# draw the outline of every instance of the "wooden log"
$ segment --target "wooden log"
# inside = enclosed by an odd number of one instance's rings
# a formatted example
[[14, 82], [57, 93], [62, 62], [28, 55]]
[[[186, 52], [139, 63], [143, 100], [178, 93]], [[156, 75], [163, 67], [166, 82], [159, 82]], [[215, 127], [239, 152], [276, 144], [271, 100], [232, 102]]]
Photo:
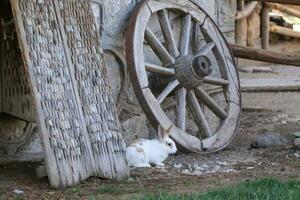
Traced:
[[255, 38], [254, 39], [255, 33], [255, 21], [256, 23], [255, 18], [255, 13], [253, 13], [248, 17], [247, 22], [248, 22], [247, 35], [247, 46], [252, 47], [254, 46], [254, 42]]
[[255, 9], [258, 4], [258, 2], [252, 2], [248, 4], [244, 7], [244, 9], [237, 12], [236, 17], [235, 19], [237, 20], [241, 20], [240, 19], [249, 17], [255, 10]]
[[270, 9], [267, 4], [263, 4], [263, 7], [261, 15], [261, 30], [262, 44], [262, 48], [264, 49], [268, 49], [269, 47], [270, 34], [269, 30], [270, 18]]
[[[235, 34], [235, 38], [236, 44], [237, 44], [241, 45], [246, 46], [247, 40], [247, 20], [246, 18], [243, 18], [236, 20], [236, 25], [235, 30], [236, 30]], [[239, 11], [242, 11], [244, 8], [244, 1], [238, 1], [237, 7]]]
[[259, 1], [265, 3], [277, 3], [287, 5], [293, 5], [300, 6], [300, 0], [252, 0], [255, 1]]
[[252, 48], [240, 46], [238, 45], [230, 44], [230, 46], [233, 52], [234, 56], [238, 58], [242, 58], [252, 60], [267, 62], [279, 64], [289, 65], [296, 66], [300, 67], [300, 55], [290, 55], [282, 53], [279, 53], [271, 51]]
[[283, 5], [277, 4], [270, 4], [270, 8], [283, 12], [296, 17], [300, 18], [300, 11]]
[[300, 33], [299, 31], [295, 31], [291, 29], [275, 25], [271, 25], [270, 28], [270, 32], [275, 33], [282, 35], [291, 37], [300, 39]]

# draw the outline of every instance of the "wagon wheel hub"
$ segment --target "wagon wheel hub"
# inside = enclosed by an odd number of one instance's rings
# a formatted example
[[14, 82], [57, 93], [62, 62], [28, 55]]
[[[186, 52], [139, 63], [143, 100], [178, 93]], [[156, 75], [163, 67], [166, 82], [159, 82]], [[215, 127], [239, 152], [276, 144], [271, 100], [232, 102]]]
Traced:
[[[156, 128], [160, 125], [171, 133], [171, 137], [183, 148], [190, 151], [200, 153], [209, 153], [218, 151], [226, 147], [232, 140], [237, 130], [241, 108], [240, 99], [240, 88], [237, 71], [233, 57], [225, 40], [219, 29], [205, 11], [191, 1], [155, 0], [144, 0], [132, 15], [126, 39], [126, 56], [135, 93], [151, 124]], [[171, 107], [167, 105], [171, 102]]]
[[212, 72], [210, 59], [207, 56], [203, 55], [196, 55], [198, 56], [191, 55], [187, 55], [185, 56], [179, 57], [176, 61], [176, 63], [172, 66], [175, 70], [175, 76], [178, 80], [180, 84], [180, 86], [189, 89], [195, 88], [199, 86], [203, 83], [205, 77], [209, 76]]

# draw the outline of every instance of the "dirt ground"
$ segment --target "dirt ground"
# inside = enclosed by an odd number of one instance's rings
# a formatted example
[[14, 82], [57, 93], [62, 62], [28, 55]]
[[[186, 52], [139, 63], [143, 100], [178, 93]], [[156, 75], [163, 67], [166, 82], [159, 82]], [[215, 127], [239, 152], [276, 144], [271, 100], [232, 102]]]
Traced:
[[[40, 179], [36, 178], [35, 169], [40, 163], [28, 163], [14, 164], [7, 166], [0, 166], [0, 200], [5, 199], [124, 199], [131, 199], [142, 194], [148, 193], [165, 192], [177, 193], [200, 192], [214, 188], [218, 188], [245, 181], [270, 177], [282, 179], [295, 179], [300, 180], [300, 151], [293, 147], [294, 138], [293, 134], [300, 131], [300, 92], [279, 92], [275, 93], [243, 93], [243, 104], [244, 110], [242, 114], [240, 127], [237, 135], [233, 143], [224, 150], [217, 153], [208, 155], [180, 154], [172, 156], [167, 160], [165, 168], [157, 168], [132, 170], [130, 179], [118, 183], [107, 180], [92, 178], [78, 186], [64, 190], [54, 190], [50, 189], [47, 179]], [[288, 139], [289, 144], [284, 146], [272, 147], [264, 149], [251, 149], [250, 144], [257, 136], [266, 132], [275, 132], [280, 134]], [[254, 74], [240, 73], [242, 79], [244, 77], [249, 78], [296, 76], [300, 76], [300, 68], [281, 66], [274, 66], [276, 73], [272, 74]], [[19, 190], [23, 192], [22, 194], [17, 194], [15, 190]], [[250, 65], [258, 65], [258, 63], [252, 63]]]
[[[166, 168], [157, 168], [142, 170], [131, 170], [131, 177], [127, 180], [119, 183], [95, 178], [91, 178], [80, 185], [76, 187], [60, 191], [50, 189], [48, 184], [47, 179], [38, 179], [35, 174], [35, 168], [37, 164], [29, 163], [15, 164], [3, 167], [0, 167], [0, 199], [93, 199], [118, 199], [131, 198], [142, 193], [165, 192], [183, 193], [192, 192], [200, 192], [209, 189], [223, 187], [223, 186], [265, 177], [277, 177], [281, 179], [296, 179], [300, 180], [300, 161], [296, 149], [292, 148], [292, 145], [257, 150], [249, 148], [251, 142], [255, 136], [266, 131], [275, 131], [289, 138], [291, 145], [292, 143], [292, 133], [299, 131], [300, 123], [287, 116], [282, 113], [276, 112], [244, 112], [242, 116], [240, 130], [234, 142], [227, 148], [221, 152], [209, 155], [181, 154], [173, 156], [168, 160]], [[13, 190], [20, 190], [25, 193], [17, 195]], [[199, 169], [190, 170], [194, 166]]]

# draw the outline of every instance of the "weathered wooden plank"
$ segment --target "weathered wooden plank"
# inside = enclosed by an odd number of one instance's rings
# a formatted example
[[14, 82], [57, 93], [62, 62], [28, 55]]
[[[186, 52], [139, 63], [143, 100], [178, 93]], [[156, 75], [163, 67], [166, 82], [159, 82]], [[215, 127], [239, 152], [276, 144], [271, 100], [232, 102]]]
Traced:
[[[66, 187], [76, 184], [90, 176], [100, 176], [106, 178], [120, 179], [129, 175], [124, 153], [125, 146], [121, 136], [121, 128], [117, 118], [112, 96], [109, 85], [101, 51], [99, 34], [97, 30], [89, 1], [80, 0], [75, 2], [67, 0], [39, 1], [30, 0], [11, 0], [20, 45], [26, 72], [29, 74], [31, 87], [35, 98], [39, 126], [44, 148], [46, 165], [51, 185], [55, 187]], [[45, 19], [42, 24], [41, 18]]]
[[29, 85], [28, 81], [28, 77], [25, 72], [23, 64], [20, 58], [21, 54], [18, 43], [15, 26], [11, 9], [9, 1], [6, 0], [1, 2], [0, 11], [2, 18], [1, 24], [0, 43], [0, 57], [1, 55], [0, 63], [1, 67], [0, 71], [1, 81], [0, 85], [1, 87], [1, 97], [0, 102], [1, 112], [5, 113], [30, 122], [35, 122], [36, 116], [35, 107], [33, 103], [33, 99]]

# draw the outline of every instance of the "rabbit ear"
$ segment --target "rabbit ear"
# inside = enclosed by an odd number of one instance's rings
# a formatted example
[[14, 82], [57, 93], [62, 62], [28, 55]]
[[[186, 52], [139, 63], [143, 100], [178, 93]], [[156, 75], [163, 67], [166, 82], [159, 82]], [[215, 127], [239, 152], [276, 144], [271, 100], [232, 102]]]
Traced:
[[158, 131], [158, 137], [160, 141], [161, 139], [161, 141], [167, 138], [168, 137], [169, 137], [171, 129], [172, 129], [172, 126], [166, 130], [161, 126], [159, 124]]
[[158, 128], [158, 137], [161, 142], [165, 137], [165, 131], [163, 127], [159, 125]]

